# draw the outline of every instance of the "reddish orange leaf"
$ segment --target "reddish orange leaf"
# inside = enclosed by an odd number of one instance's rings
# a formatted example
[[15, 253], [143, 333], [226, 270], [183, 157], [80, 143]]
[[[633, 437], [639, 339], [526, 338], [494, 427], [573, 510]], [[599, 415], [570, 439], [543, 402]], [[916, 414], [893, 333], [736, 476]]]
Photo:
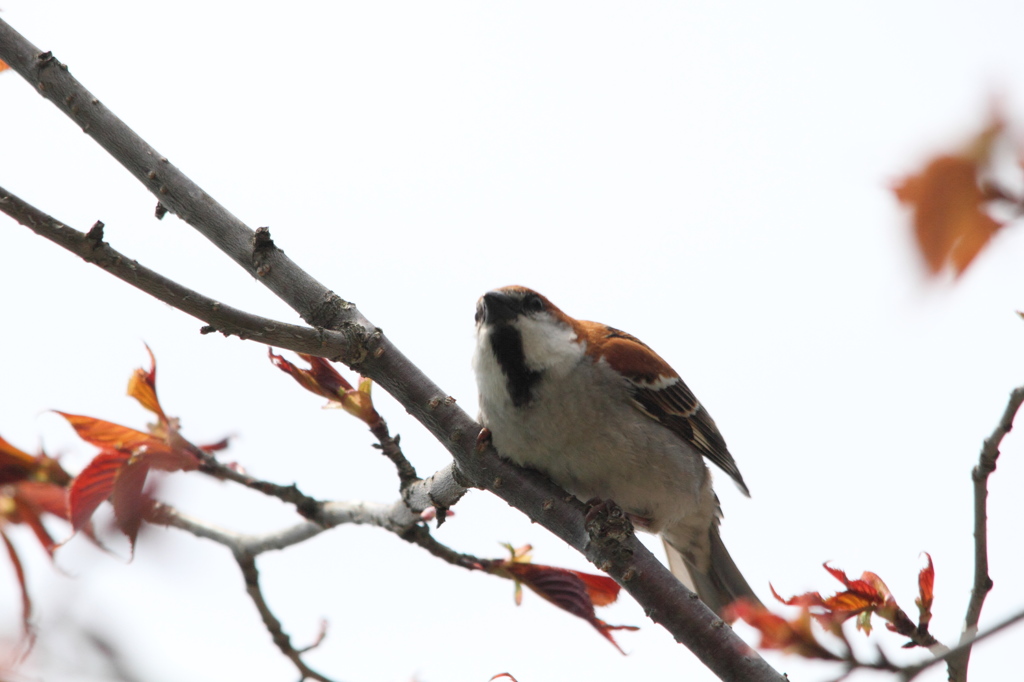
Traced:
[[170, 447], [166, 443], [150, 434], [110, 422], [80, 415], [74, 415], [58, 411], [56, 412], [66, 418], [82, 439], [100, 448], [118, 450], [134, 454], [140, 454], [147, 452], [170, 451]]
[[958, 275], [964, 271], [1004, 223], [991, 218], [986, 205], [995, 198], [1006, 198], [996, 191], [985, 191], [981, 184], [990, 169], [994, 145], [1004, 130], [1004, 123], [997, 117], [959, 154], [937, 156], [921, 170], [894, 184], [893, 189], [899, 201], [911, 208], [918, 246], [931, 272], [937, 274], [948, 262]]
[[617, 600], [621, 588], [619, 584], [609, 577], [605, 576], [575, 571], [571, 571], [583, 582], [589, 596], [595, 607], [607, 606], [613, 603]]
[[127, 392], [129, 396], [135, 398], [143, 407], [157, 415], [162, 425], [167, 426], [168, 420], [159, 402], [156, 392], [156, 361], [151, 349], [146, 345], [146, 350], [150, 358], [151, 367], [149, 371], [140, 368], [135, 370], [129, 380]]
[[0, 526], [0, 533], [15, 571], [21, 591], [22, 601], [22, 622], [25, 635], [29, 636], [31, 632], [31, 628], [30, 621], [32, 609], [32, 603], [27, 589], [27, 585], [23, 566], [14, 546], [2, 528]]
[[729, 622], [738, 618], [757, 629], [761, 634], [760, 648], [780, 650], [786, 653], [796, 654], [804, 657], [828, 660], [841, 660], [837, 656], [820, 644], [815, 636], [811, 627], [811, 614], [806, 608], [802, 609], [800, 615], [792, 621], [788, 621], [781, 617], [770, 612], [762, 604], [757, 604], [741, 598], [726, 608]]
[[51, 558], [57, 545], [42, 522], [42, 515], [47, 513], [66, 520], [67, 516], [67, 488], [48, 482], [24, 481], [15, 485], [12, 498], [14, 509], [8, 520], [17, 523], [24, 523], [30, 527]]
[[75, 531], [81, 530], [89, 520], [97, 507], [111, 495], [119, 472], [129, 460], [131, 456], [125, 452], [113, 450], [107, 450], [97, 455], [72, 481], [68, 499], [69, 503], [69, 518]]
[[825, 569], [848, 588], [828, 598], [822, 598], [819, 592], [812, 592], [786, 599], [781, 598], [772, 587], [772, 592], [780, 602], [790, 605], [800, 606], [810, 613], [827, 629], [835, 629], [848, 619], [856, 617], [857, 627], [867, 633], [871, 632], [871, 615], [876, 614], [887, 621], [888, 629], [910, 636], [914, 629], [914, 625], [898, 605], [888, 588], [879, 576], [869, 571], [864, 572], [860, 579], [852, 580], [840, 569], [831, 567], [826, 562]]

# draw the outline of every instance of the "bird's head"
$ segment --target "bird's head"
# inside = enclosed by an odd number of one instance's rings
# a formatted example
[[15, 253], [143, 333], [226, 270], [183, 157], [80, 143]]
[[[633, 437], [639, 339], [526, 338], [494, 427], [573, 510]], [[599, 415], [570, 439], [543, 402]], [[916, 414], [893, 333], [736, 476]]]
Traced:
[[479, 351], [493, 353], [504, 373], [541, 373], [562, 366], [566, 367], [577, 364], [584, 354], [585, 344], [580, 336], [579, 322], [568, 316], [541, 294], [523, 286], [508, 286], [488, 292], [479, 299], [476, 310], [476, 319]]

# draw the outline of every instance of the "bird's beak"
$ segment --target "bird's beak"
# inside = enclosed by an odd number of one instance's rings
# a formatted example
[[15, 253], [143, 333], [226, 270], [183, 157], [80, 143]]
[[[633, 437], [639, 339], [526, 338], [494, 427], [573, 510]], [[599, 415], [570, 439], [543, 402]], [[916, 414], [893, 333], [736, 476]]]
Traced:
[[505, 293], [498, 291], [492, 291], [485, 294], [480, 301], [477, 316], [479, 322], [490, 324], [497, 324], [511, 321], [520, 315], [522, 311], [519, 300]]

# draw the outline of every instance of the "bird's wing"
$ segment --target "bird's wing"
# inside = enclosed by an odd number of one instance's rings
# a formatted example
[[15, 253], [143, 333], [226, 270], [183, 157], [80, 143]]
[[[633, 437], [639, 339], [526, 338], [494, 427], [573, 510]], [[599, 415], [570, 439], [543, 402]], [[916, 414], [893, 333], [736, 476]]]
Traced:
[[744, 493], [749, 496], [749, 491], [728, 448], [713, 419], [678, 374], [659, 356], [636, 337], [616, 329], [588, 322], [587, 336], [592, 340], [586, 352], [597, 360], [603, 360], [629, 380], [634, 403], [637, 408], [675, 433], [705, 457], [733, 478]]

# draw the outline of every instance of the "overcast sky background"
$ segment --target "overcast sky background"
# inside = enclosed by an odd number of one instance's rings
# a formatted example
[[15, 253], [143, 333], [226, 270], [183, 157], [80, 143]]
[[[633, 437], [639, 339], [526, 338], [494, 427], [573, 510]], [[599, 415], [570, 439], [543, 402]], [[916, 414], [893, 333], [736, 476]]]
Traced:
[[[769, 580], [783, 594], [838, 588], [820, 563], [881, 574], [907, 612], [915, 615], [916, 577], [928, 550], [937, 570], [933, 633], [949, 644], [958, 636], [973, 574], [970, 468], [1024, 370], [1024, 231], [1004, 232], [960, 281], [927, 282], [889, 184], [936, 152], [954, 149], [981, 125], [996, 94], [1013, 122], [1024, 122], [1024, 5], [1019, 2], [451, 3], [249, 3], [5, 0], [2, 17], [43, 50], [51, 50], [108, 107], [251, 227], [269, 225], [276, 243], [309, 272], [361, 309], [468, 411], [476, 412], [471, 364], [474, 301], [486, 290], [514, 282], [537, 288], [574, 317], [600, 320], [638, 335], [674, 365], [715, 417], [754, 496], [748, 501], [720, 474], [724, 540], [752, 585], [766, 597]], [[394, 500], [397, 479], [361, 424], [299, 389], [268, 363], [261, 345], [197, 333], [201, 323], [149, 298], [1, 217], [3, 357], [0, 367], [0, 435], [26, 450], [42, 444], [77, 472], [93, 454], [50, 409], [87, 414], [142, 428], [149, 415], [123, 394], [129, 374], [146, 361], [143, 341], [157, 353], [161, 401], [197, 442], [238, 434], [228, 455], [256, 475], [329, 499]], [[298, 646], [314, 638], [321, 616], [330, 619], [328, 638], [307, 660], [326, 675], [354, 682], [477, 681], [507, 670], [522, 681], [711, 679], [711, 674], [625, 597], [600, 617], [643, 629], [618, 635], [625, 658], [586, 625], [528, 593], [518, 609], [509, 582], [452, 568], [380, 530], [342, 527], [293, 549], [259, 558], [267, 598]], [[84, 627], [113, 641], [138, 679], [152, 682], [296, 679], [294, 667], [272, 646], [226, 549], [170, 529], [144, 533], [131, 564], [76, 539], [59, 552], [54, 570], [26, 528], [10, 531], [27, 565], [41, 637], [26, 680], [109, 680], [109, 673], [75, 634]], [[231, 305], [294, 323], [297, 316], [177, 218], [153, 219], [154, 198], [19, 76], [0, 74], [0, 184], [80, 230], [102, 219], [111, 245], [151, 268]], [[1023, 608], [1024, 440], [1011, 433], [990, 486], [992, 591], [981, 621], [990, 625]], [[587, 568], [585, 560], [496, 498], [473, 491], [436, 536], [455, 550], [501, 557], [500, 542], [533, 543], [537, 562]], [[168, 478], [162, 495], [183, 510], [234, 529], [260, 533], [292, 524], [297, 517], [280, 503], [193, 475]], [[449, 462], [447, 452], [380, 390], [376, 402], [423, 476]], [[998, 680], [1019, 667], [1020, 627], [976, 648], [971, 679]], [[0, 634], [17, 636], [18, 595], [12, 568], [0, 563]], [[835, 669], [769, 654], [795, 680], [829, 680]], [[920, 660], [879, 624], [886, 653], [899, 661]], [[920, 679], [946, 679], [939, 668]]]

